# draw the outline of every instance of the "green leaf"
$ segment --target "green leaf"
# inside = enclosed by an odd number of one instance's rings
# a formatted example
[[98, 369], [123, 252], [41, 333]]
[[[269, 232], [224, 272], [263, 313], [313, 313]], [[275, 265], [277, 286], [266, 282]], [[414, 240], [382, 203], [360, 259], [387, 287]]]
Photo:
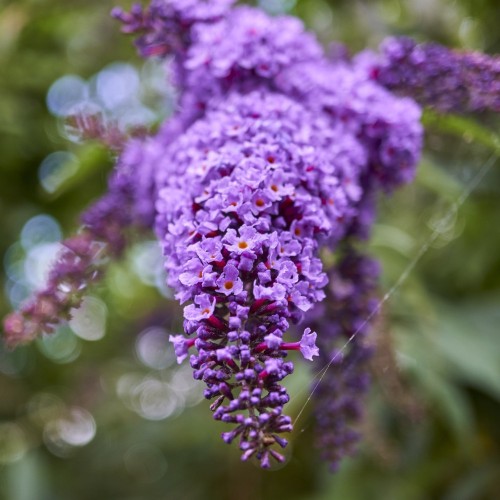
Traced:
[[[443, 353], [435, 351], [431, 340], [415, 331], [410, 332], [401, 332], [398, 336], [398, 361], [415, 378], [415, 383], [426, 397], [429, 408], [434, 409], [443, 419], [459, 441], [467, 440], [471, 435], [474, 427], [472, 411], [466, 397], [454, 383], [449, 373], [449, 367], [443, 360]], [[435, 331], [437, 337], [439, 332]]]
[[498, 297], [491, 297], [454, 305], [440, 305], [438, 310], [439, 320], [437, 329], [432, 341], [443, 357], [450, 362], [455, 376], [464, 381], [500, 400], [500, 348], [498, 326], [500, 322], [500, 309], [498, 305], [500, 301]]
[[500, 155], [500, 137], [488, 128], [482, 126], [472, 119], [456, 115], [446, 114], [439, 114], [429, 109], [425, 109], [422, 119], [423, 125], [427, 128], [433, 128], [443, 132], [449, 133], [463, 137], [468, 142], [474, 141], [487, 147], [493, 151], [497, 156]]

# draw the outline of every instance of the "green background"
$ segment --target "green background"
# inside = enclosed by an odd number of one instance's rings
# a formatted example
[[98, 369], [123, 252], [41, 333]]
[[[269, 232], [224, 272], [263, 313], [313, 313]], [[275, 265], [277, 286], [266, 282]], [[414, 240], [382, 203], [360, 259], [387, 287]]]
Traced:
[[[81, 339], [68, 327], [51, 337], [10, 353], [0, 346], [0, 497], [7, 500], [140, 499], [368, 499], [496, 499], [500, 490], [500, 176], [498, 118], [490, 115], [439, 118], [426, 112], [426, 149], [415, 183], [380, 201], [380, 212], [368, 250], [380, 258], [383, 268], [381, 295], [391, 289], [428, 241], [429, 248], [385, 304], [374, 335], [378, 353], [372, 364], [374, 383], [367, 404], [364, 438], [357, 456], [344, 462], [338, 474], [331, 475], [317, 457], [308, 405], [295, 428], [284, 468], [267, 472], [239, 461], [238, 451], [220, 441], [221, 425], [212, 421], [207, 404], [199, 399], [199, 387], [190, 383], [189, 369], [178, 369], [168, 352], [161, 351], [162, 359], [141, 355], [140, 333], [161, 324], [158, 338], [181, 329], [179, 308], [150, 285], [138, 263], [144, 262], [145, 246], [135, 245], [121, 263], [113, 265], [104, 284], [92, 293], [101, 318], [106, 317], [106, 336], [97, 342]], [[107, 0], [18, 0], [0, 2], [0, 254], [4, 256], [0, 294], [0, 314], [9, 312], [9, 276], [26, 263], [27, 251], [19, 241], [24, 225], [39, 213], [54, 218], [67, 236], [78, 227], [78, 213], [103, 192], [113, 157], [99, 145], [70, 142], [61, 132], [61, 122], [47, 110], [46, 95], [54, 81], [70, 73], [89, 80], [114, 61], [129, 63], [148, 74], [128, 40], [108, 14], [114, 2]], [[375, 46], [388, 34], [407, 34], [421, 41], [437, 41], [454, 47], [498, 53], [500, 48], [500, 14], [497, 0], [378, 0], [374, 1], [276, 0], [260, 2], [270, 11], [292, 10], [325, 42], [342, 41], [354, 51]], [[40, 183], [39, 168], [48, 155], [57, 151], [71, 154], [72, 174], [49, 193]], [[290, 379], [290, 414], [295, 417], [306, 401], [312, 377], [304, 365]], [[144, 90], [144, 99], [159, 117], [166, 112], [154, 90]], [[455, 214], [452, 206], [471, 187], [473, 191]], [[475, 175], [481, 171], [485, 177], [475, 186]], [[165, 408], [165, 398], [172, 398], [172, 408]]]

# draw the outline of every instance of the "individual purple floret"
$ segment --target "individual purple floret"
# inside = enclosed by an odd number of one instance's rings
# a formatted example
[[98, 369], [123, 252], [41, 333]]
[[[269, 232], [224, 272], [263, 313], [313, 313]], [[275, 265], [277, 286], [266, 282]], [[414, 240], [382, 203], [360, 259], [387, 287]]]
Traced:
[[311, 326], [321, 332], [318, 341], [320, 355], [316, 363], [317, 368], [328, 367], [321, 381], [314, 390], [314, 412], [316, 419], [316, 443], [321, 452], [322, 457], [329, 465], [332, 470], [336, 469], [341, 458], [354, 452], [359, 436], [353, 427], [360, 419], [362, 415], [363, 396], [369, 386], [369, 377], [367, 363], [371, 356], [373, 348], [368, 341], [367, 336], [375, 315], [377, 304], [375, 295], [380, 267], [374, 260], [363, 256], [348, 248], [344, 253], [342, 259], [328, 272], [329, 284], [326, 290], [327, 298], [316, 310], [312, 312], [308, 321]]
[[434, 43], [418, 44], [409, 38], [389, 38], [382, 44], [382, 57], [379, 63], [372, 68], [372, 76], [380, 83], [390, 89], [402, 94], [411, 96], [424, 105], [431, 106], [443, 112], [455, 112], [460, 113], [491, 110], [489, 111], [500, 112], [500, 57], [475, 52], [457, 51]]

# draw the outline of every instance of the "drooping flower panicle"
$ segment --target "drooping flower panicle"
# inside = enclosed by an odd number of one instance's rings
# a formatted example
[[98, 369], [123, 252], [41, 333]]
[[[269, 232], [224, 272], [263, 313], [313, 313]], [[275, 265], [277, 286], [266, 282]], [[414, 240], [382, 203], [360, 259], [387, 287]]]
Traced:
[[108, 193], [83, 213], [81, 218], [83, 226], [79, 234], [63, 241], [55, 264], [49, 274], [46, 285], [40, 290], [35, 291], [34, 296], [4, 320], [4, 330], [7, 344], [13, 347], [17, 345], [27, 343], [44, 333], [52, 333], [63, 322], [71, 319], [73, 310], [80, 306], [90, 286], [100, 281], [110, 260], [121, 256], [128, 242], [127, 234], [129, 226], [146, 227], [151, 224], [153, 206], [151, 198], [150, 185], [135, 180], [130, 168], [133, 163], [132, 159], [137, 160], [138, 156], [130, 153], [140, 142], [132, 141], [109, 180]]
[[57, 265], [50, 272], [47, 283], [42, 290], [38, 291], [33, 299], [22, 305], [19, 311], [12, 312], [4, 320], [5, 339], [8, 346], [14, 346], [30, 342], [43, 333], [52, 333], [60, 322], [71, 320], [71, 310], [80, 306], [82, 300], [90, 285], [96, 282], [101, 276], [101, 264], [106, 258], [106, 244], [95, 241], [93, 235], [86, 230], [80, 234], [65, 240], [59, 253]]
[[[358, 143], [340, 128], [332, 129], [324, 119], [310, 116], [306, 109], [282, 95], [257, 90], [245, 95], [235, 93], [210, 110], [165, 151], [164, 161], [175, 166], [177, 175], [160, 175], [158, 200], [157, 233], [163, 243], [170, 286], [177, 290], [177, 299], [192, 302], [185, 307], [185, 331], [196, 338], [194, 346], [198, 352], [190, 357], [196, 376], [207, 384], [206, 397], [216, 399], [214, 418], [236, 424], [235, 430], [223, 435], [227, 442], [239, 437], [245, 459], [255, 452], [264, 467], [269, 464], [269, 446], [275, 442], [277, 433], [292, 429], [290, 419], [282, 415], [283, 404], [288, 401], [287, 391], [277, 383], [292, 371], [293, 364], [283, 361], [287, 350], [300, 350], [309, 360], [316, 353], [310, 332], [296, 346], [282, 340], [291, 321], [298, 322], [312, 305], [324, 297], [322, 290], [327, 280], [317, 253], [320, 242], [329, 238], [339, 239], [354, 213], [354, 202], [341, 184], [346, 169], [356, 183], [365, 156]], [[187, 343], [175, 338], [179, 358], [185, 357]]]
[[390, 89], [413, 97], [421, 104], [434, 107], [440, 111], [460, 113], [488, 111], [500, 112], [500, 57], [487, 55], [482, 53], [453, 50], [434, 43], [419, 44], [408, 38], [388, 38], [382, 45], [382, 56], [373, 68], [373, 77], [380, 83]]
[[321, 332], [317, 342], [321, 353], [316, 363], [322, 368], [328, 367], [328, 371], [313, 393], [314, 411], [316, 419], [316, 445], [320, 449], [322, 457], [333, 471], [337, 468], [342, 457], [353, 453], [360, 436], [353, 426], [359, 422], [362, 416], [362, 397], [368, 388], [369, 383], [368, 362], [374, 349], [367, 336], [376, 316], [377, 308], [376, 292], [379, 267], [376, 261], [360, 254], [348, 245], [342, 252], [339, 261], [328, 271], [329, 281], [325, 302], [312, 312], [307, 320], [311, 327]]

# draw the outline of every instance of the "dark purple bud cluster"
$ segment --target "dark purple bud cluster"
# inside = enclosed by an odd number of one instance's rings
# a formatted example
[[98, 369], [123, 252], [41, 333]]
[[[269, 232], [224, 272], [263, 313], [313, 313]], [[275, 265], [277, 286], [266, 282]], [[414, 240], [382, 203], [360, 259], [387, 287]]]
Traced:
[[440, 45], [431, 43], [419, 44], [409, 38], [389, 38], [382, 46], [382, 58], [373, 68], [373, 77], [380, 83], [390, 89], [405, 95], [410, 95], [423, 105], [434, 107], [443, 112], [455, 112], [460, 113], [482, 111], [500, 112], [500, 57], [487, 55], [480, 53], [453, 50]]
[[46, 286], [40, 291], [36, 293], [35, 297], [16, 311], [8, 315], [4, 320], [5, 341], [11, 347], [30, 342], [43, 333], [52, 333], [59, 322], [71, 319], [71, 310], [80, 306], [83, 298], [87, 292], [88, 286], [100, 278], [100, 270], [101, 264], [106, 257], [105, 245], [94, 241], [92, 234], [84, 230], [82, 233], [64, 241], [62, 250], [59, 255], [57, 264], [50, 272]]
[[83, 228], [79, 234], [62, 242], [62, 247], [56, 263], [50, 272], [46, 286], [38, 292], [17, 311], [7, 316], [4, 321], [4, 328], [6, 340], [11, 347], [29, 342], [44, 333], [52, 333], [59, 324], [70, 319], [72, 310], [79, 307], [90, 286], [102, 278], [106, 266], [110, 259], [118, 257], [122, 254], [127, 244], [127, 228], [132, 224], [146, 226], [151, 216], [151, 202], [148, 197], [148, 186], [133, 182], [130, 170], [134, 158], [130, 153], [131, 148], [137, 143], [132, 141], [128, 154], [124, 153], [119, 166], [110, 179], [108, 193], [82, 214]]
[[371, 356], [373, 348], [369, 342], [367, 336], [375, 318], [377, 305], [376, 293], [379, 271], [378, 263], [348, 247], [337, 264], [328, 271], [329, 284], [326, 290], [326, 300], [311, 313], [308, 324], [322, 333], [318, 339], [320, 354], [316, 364], [320, 367], [328, 369], [314, 391], [314, 412], [316, 419], [316, 444], [321, 451], [322, 457], [329, 465], [332, 470], [336, 469], [342, 457], [353, 453], [360, 436], [352, 427], [361, 420], [363, 396], [369, 386], [369, 376], [367, 362]]
[[122, 32], [129, 34], [139, 34], [136, 44], [142, 57], [164, 56], [185, 51], [191, 42], [191, 28], [195, 23], [212, 22], [222, 18], [226, 13], [235, 0], [213, 0], [209, 1], [201, 0], [152, 0], [148, 7], [144, 8], [139, 4], [134, 4], [129, 13], [118, 7], [113, 9], [112, 16], [116, 18], [122, 22]]

